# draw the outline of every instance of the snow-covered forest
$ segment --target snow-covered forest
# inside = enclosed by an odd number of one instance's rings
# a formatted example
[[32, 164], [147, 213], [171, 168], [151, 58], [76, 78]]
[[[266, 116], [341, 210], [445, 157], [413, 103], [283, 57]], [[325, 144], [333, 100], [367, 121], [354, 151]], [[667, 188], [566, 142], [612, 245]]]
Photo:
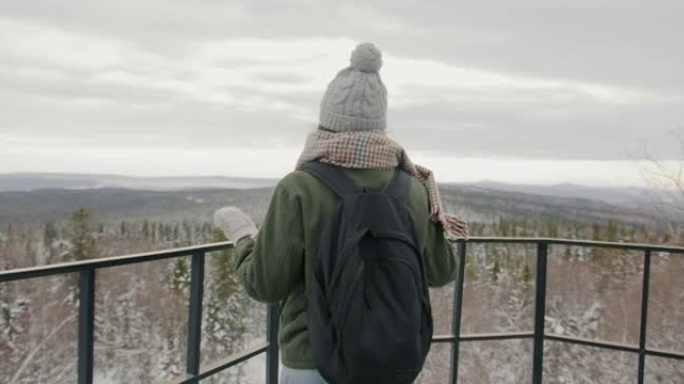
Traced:
[[[95, 333], [95, 368], [98, 381], [136, 383], [164, 382], [183, 374], [185, 366], [185, 352], [190, 263], [189, 257], [100, 270], [97, 275]], [[77, 275], [0, 284], [0, 382], [33, 383], [72, 383], [76, 375], [77, 297]], [[46, 223], [40, 233], [15, 231], [11, 226], [6, 228], [0, 241], [2, 248], [2, 268], [7, 269], [25, 265], [88, 259], [225, 240], [221, 233], [207, 223], [122, 222], [115, 226], [96, 224], [86, 209], [77, 209], [67, 224]], [[250, 302], [238, 289], [233, 272], [232, 252], [213, 252], [207, 258], [205, 281], [203, 363], [236, 352], [249, 343], [265, 335], [263, 308]], [[244, 368], [222, 374], [223, 381], [228, 377], [237, 379], [244, 374]]]
[[[189, 257], [100, 270], [97, 276], [95, 332], [95, 370], [98, 383], [157, 383], [181, 376], [184, 370], [189, 279]], [[187, 202], [202, 206], [205, 212], [187, 216], [182, 211], [161, 215], [132, 201], [129, 210], [138, 212], [122, 219], [121, 209], [106, 211], [106, 201], [94, 199], [85, 207], [75, 207], [66, 215], [33, 213], [31, 220], [4, 222], [0, 232], [0, 269], [135, 253], [224, 240], [223, 235], [209, 222], [207, 213], [226, 203], [242, 205], [259, 222], [269, 198], [262, 190], [254, 198], [249, 191], [212, 191], [223, 198], [216, 200], [194, 194]], [[641, 253], [575, 247], [551, 246], [549, 256], [546, 325], [548, 333], [636, 345], [638, 341], [643, 257]], [[77, 275], [70, 275], [0, 284], [0, 383], [73, 383], [76, 377], [77, 339]], [[529, 201], [485, 194], [459, 194], [446, 190], [445, 201], [471, 219], [471, 235], [540, 236], [684, 245], [684, 229], [677, 224], [632, 220], [621, 213], [611, 219], [610, 210], [588, 209], [585, 215], [580, 203], [557, 199], [528, 209]], [[468, 245], [462, 329], [464, 334], [531, 330], [533, 326], [535, 245]], [[207, 255], [203, 328], [202, 364], [244, 349], [265, 338], [265, 307], [248, 299], [236, 282], [232, 255], [228, 250]], [[544, 377], [548, 383], [623, 383], [636, 381], [637, 355], [547, 341], [545, 345]], [[656, 253], [653, 258], [647, 346], [682, 352], [684, 337], [684, 256]], [[469, 342], [461, 344], [460, 383], [528, 383], [531, 374], [532, 340]], [[684, 383], [684, 363], [648, 357], [646, 371], [648, 383]], [[449, 375], [449, 344], [435, 344], [419, 383], [445, 383]], [[450, 285], [431, 291], [436, 334], [449, 334], [454, 286]], [[258, 357], [205, 382], [238, 383], [263, 383], [263, 357]]]

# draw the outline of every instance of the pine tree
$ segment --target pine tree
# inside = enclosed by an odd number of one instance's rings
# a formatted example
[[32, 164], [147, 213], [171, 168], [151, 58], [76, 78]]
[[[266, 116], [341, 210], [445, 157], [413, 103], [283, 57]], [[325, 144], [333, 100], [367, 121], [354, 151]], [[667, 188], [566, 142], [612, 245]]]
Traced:
[[617, 241], [618, 235], [618, 229], [615, 224], [611, 221], [609, 221], [606, 228], [606, 241], [610, 241], [613, 242]]
[[24, 249], [25, 255], [27, 260], [31, 260], [31, 265], [38, 265], [37, 255], [36, 251], [34, 247], [34, 233], [33, 228], [29, 228], [26, 233], [25, 245]]
[[172, 265], [171, 286], [172, 289], [179, 292], [190, 286], [190, 272], [187, 260], [185, 257], [179, 257], [174, 260]]
[[59, 239], [59, 230], [53, 222], [48, 222], [44, 224], [42, 240], [43, 249], [44, 255], [44, 262], [49, 264], [49, 263], [53, 262], [57, 254], [55, 246], [56, 241]]
[[178, 245], [180, 244], [178, 236], [179, 234], [179, 229], [178, 224], [174, 224], [172, 234], [172, 240], [174, 240]]
[[601, 238], [601, 229], [599, 224], [598, 223], [594, 223], [593, 225], [592, 223], [592, 240], [600, 240]]
[[45, 249], [50, 250], [54, 241], [58, 239], [58, 232], [57, 228], [53, 222], [48, 222], [44, 224], [43, 235], [43, 245]]
[[82, 207], [74, 211], [70, 220], [70, 226], [69, 239], [72, 246], [69, 257], [70, 260], [83, 260], [91, 258], [95, 256], [96, 242], [95, 238], [93, 234], [90, 213], [84, 208]]
[[144, 220], [144, 222], [142, 228], [142, 232], [145, 239], [149, 239], [150, 235], [150, 231], [149, 224], [148, 220]]
[[529, 263], [525, 263], [522, 273], [522, 278], [523, 282], [527, 283], [531, 281], [532, 277], [532, 272]]

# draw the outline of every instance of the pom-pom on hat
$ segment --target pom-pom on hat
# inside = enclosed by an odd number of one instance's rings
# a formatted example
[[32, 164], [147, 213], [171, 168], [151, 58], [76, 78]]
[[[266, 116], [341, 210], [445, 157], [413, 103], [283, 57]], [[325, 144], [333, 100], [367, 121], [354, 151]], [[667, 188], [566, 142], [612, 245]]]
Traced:
[[351, 52], [350, 66], [341, 70], [329, 84], [321, 102], [319, 125], [333, 131], [382, 131], [386, 129], [387, 92], [378, 72], [382, 66], [382, 54], [376, 46], [370, 43], [361, 43]]
[[364, 43], [358, 45], [351, 54], [350, 63], [352, 68], [356, 69], [363, 72], [378, 72], [382, 66], [382, 54], [372, 43]]

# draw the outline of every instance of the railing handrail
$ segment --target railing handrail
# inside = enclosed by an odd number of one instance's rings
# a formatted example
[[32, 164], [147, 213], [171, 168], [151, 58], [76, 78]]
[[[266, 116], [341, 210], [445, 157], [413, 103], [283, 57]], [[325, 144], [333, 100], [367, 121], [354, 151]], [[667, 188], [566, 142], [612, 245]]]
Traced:
[[536, 237], [470, 237], [463, 240], [455, 240], [454, 242], [464, 241], [470, 243], [505, 243], [514, 244], [518, 243], [531, 244], [545, 243], [549, 244], [587, 247], [606, 248], [629, 250], [642, 251], [650, 250], [654, 252], [677, 253], [684, 253], [684, 246], [667, 246], [644, 243], [635, 243], [618, 241], [614, 242], [607, 241], [587, 240], [564, 238]]
[[[58, 263], [6, 270], [0, 270], [0, 282], [4, 282], [30, 278], [76, 272], [91, 269], [99, 269], [172, 258], [190, 255], [197, 252], [211, 252], [230, 249], [234, 247], [234, 243], [230, 241], [223, 241], [147, 252]], [[653, 252], [679, 253], [684, 254], [684, 246], [667, 246], [644, 243], [617, 242], [541, 237], [509, 237], [481, 236], [455, 240], [451, 243], [465, 242], [474, 244], [479, 243], [536, 244], [542, 242], [549, 244], [588, 247], [608, 248], [641, 251], [649, 250]]]
[[224, 241], [169, 249], [132, 254], [73, 261], [0, 271], [0, 283], [15, 280], [20, 280], [37, 277], [41, 277], [69, 273], [120, 266], [167, 259], [191, 255], [200, 252], [205, 253], [232, 249], [235, 245], [230, 241]]
[[[458, 247], [459, 268], [454, 291], [454, 311], [452, 315], [452, 332], [448, 335], [434, 335], [433, 342], [451, 344], [451, 366], [449, 382], [455, 384], [458, 380], [458, 351], [461, 342], [491, 340], [534, 339], [532, 383], [542, 383], [543, 345], [546, 339], [635, 353], [639, 353], [638, 383], [644, 383], [645, 357], [649, 355], [684, 360], [684, 353], [646, 348], [646, 338], [651, 256], [653, 252], [684, 254], [684, 247], [637, 243], [584, 240], [541, 237], [471, 237], [453, 241]], [[640, 334], [639, 345], [628, 345], [545, 333], [544, 324], [548, 249], [549, 245], [558, 245], [644, 251]], [[265, 342], [232, 356], [226, 357], [201, 369], [199, 365], [200, 357], [201, 327], [205, 255], [210, 252], [233, 249], [234, 245], [229, 241], [225, 241], [165, 250], [77, 261], [0, 271], [0, 283], [70, 273], [79, 273], [79, 304], [78, 382], [84, 384], [91, 384], [93, 379], [95, 290], [95, 271], [99, 269], [188, 256], [192, 258], [190, 289], [190, 299], [188, 314], [187, 375], [179, 379], [178, 383], [194, 383], [261, 353], [265, 353], [267, 358], [266, 369], [267, 384], [277, 384], [278, 364], [277, 328], [278, 324], [278, 306], [268, 307], [267, 338]], [[497, 244], [537, 244], [537, 260], [535, 300], [534, 330], [529, 332], [494, 333], [477, 335], [462, 335], [460, 330], [467, 244]]]

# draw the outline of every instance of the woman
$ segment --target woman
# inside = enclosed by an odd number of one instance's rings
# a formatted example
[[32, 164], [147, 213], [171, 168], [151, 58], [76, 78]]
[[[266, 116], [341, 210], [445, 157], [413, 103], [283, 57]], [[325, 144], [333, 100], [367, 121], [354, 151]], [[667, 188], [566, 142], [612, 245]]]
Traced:
[[[412, 175], [409, 197], [410, 210], [426, 262], [428, 281], [431, 286], [440, 286], [454, 280], [457, 269], [457, 261], [449, 239], [466, 236], [466, 225], [455, 216], [443, 213], [439, 193], [431, 172], [424, 168], [413, 164], [400, 146], [385, 135], [387, 102], [387, 92], [378, 72], [382, 65], [382, 54], [373, 44], [365, 43], [357, 46], [351, 54], [350, 66], [341, 70], [328, 86], [321, 102], [319, 128], [310, 134], [297, 165], [297, 170], [308, 161], [319, 161], [337, 166], [360, 188], [383, 190], [391, 181], [395, 168], [399, 167]], [[279, 343], [282, 359], [281, 382], [285, 384], [326, 383], [316, 369], [307, 330], [306, 293], [310, 284], [322, 229], [333, 214], [339, 197], [306, 171], [295, 170], [278, 183], [263, 224], [259, 230], [243, 212], [232, 206], [216, 211], [215, 222], [235, 244], [236, 266], [240, 282], [251, 297], [265, 303], [282, 303], [282, 313], [279, 331]]]

